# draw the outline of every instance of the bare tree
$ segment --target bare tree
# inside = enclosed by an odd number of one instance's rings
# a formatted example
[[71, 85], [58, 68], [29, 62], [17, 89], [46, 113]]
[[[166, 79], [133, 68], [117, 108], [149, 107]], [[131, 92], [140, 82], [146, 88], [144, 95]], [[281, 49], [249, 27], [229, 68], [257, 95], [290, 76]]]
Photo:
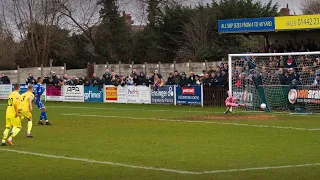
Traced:
[[2, 67], [6, 67], [6, 68], [15, 66], [15, 62], [14, 61], [17, 50], [18, 45], [14, 42], [12, 34], [6, 30], [4, 23], [2, 19], [0, 19], [0, 42], [1, 46], [0, 51], [0, 63]]
[[94, 47], [95, 43], [94, 38], [96, 31], [96, 24], [97, 26], [100, 22], [100, 18], [99, 13], [100, 8], [97, 2], [97, 0], [53, 0], [58, 6], [57, 5], [57, 10], [64, 18], [64, 22], [65, 22], [62, 26], [66, 28], [71, 30], [72, 32], [79, 33], [83, 34], [89, 41], [90, 43], [88, 46], [92, 53], [94, 53]]
[[320, 12], [320, 0], [302, 0], [301, 5], [301, 9], [304, 15], [305, 14], [319, 14]]
[[5, 25], [7, 31], [12, 33], [15, 37], [16, 40], [20, 42], [20, 48], [22, 55], [26, 57], [23, 62], [25, 65], [32, 66], [38, 66], [41, 64], [48, 65], [48, 57], [51, 44], [52, 30], [52, 26], [57, 25], [58, 12], [55, 9], [55, 3], [49, 0], [12, 0], [8, 1], [4, 0], [1, 0], [0, 4], [1, 10], [1, 18]]
[[199, 12], [193, 17], [191, 18], [190, 22], [189, 22], [184, 25], [183, 32], [183, 40], [179, 41], [178, 42], [180, 48], [177, 52], [177, 57], [175, 58], [179, 61], [180, 60], [186, 61], [184, 60], [190, 60], [194, 61], [198, 59], [201, 54], [206, 48], [210, 47], [210, 43], [212, 42], [212, 34], [210, 30], [211, 29], [214, 22], [214, 17], [213, 12], [209, 9], [204, 9], [203, 11]]

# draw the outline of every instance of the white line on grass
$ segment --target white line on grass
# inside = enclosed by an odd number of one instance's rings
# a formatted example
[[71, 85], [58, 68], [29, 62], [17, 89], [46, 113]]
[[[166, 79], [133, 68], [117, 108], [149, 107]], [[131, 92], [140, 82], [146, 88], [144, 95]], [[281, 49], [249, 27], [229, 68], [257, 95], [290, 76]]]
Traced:
[[187, 112], [194, 113], [215, 113], [211, 111], [206, 111], [198, 110], [200, 111], [190, 110], [169, 110], [153, 109], [155, 110], [149, 109], [139, 109], [123, 108], [104, 108], [88, 107], [82, 107], [76, 106], [78, 107], [66, 106], [50, 106], [48, 107], [57, 108], [61, 108], [78, 109], [87, 109], [104, 110], [113, 110], [130, 111], [141, 111], [158, 112], [183, 112], [183, 113]]
[[288, 127], [277, 126], [261, 125], [248, 124], [234, 123], [215, 122], [211, 121], [200, 121], [182, 120], [165, 119], [157, 118], [148, 118], [132, 117], [114, 116], [106, 116], [98, 115], [80, 114], [60, 114], [63, 116], [69, 116], [88, 117], [94, 117], [109, 118], [126, 119], [145, 120], [161, 121], [176, 122], [198, 123], [216, 124], [223, 125], [230, 125], [239, 126], [254, 127], [265, 128], [284, 129], [296, 130], [305, 131], [320, 131], [320, 128], [312, 129], [306, 128]]
[[204, 171], [197, 172], [195, 171], [189, 171], [172, 169], [164, 168], [160, 168], [149, 166], [151, 167], [145, 166], [141, 166], [131, 165], [115, 162], [102, 161], [86, 159], [84, 158], [78, 158], [61, 156], [55, 155], [38, 153], [32, 152], [24, 151], [9, 149], [0, 149], [0, 151], [16, 153], [21, 154], [32, 155], [41, 157], [45, 157], [55, 159], [59, 159], [77, 161], [84, 162], [88, 163], [103, 164], [114, 166], [124, 167], [136, 169], [140, 169], [158, 171], [175, 173], [182, 174], [200, 175], [203, 174], [214, 174], [221, 173], [240, 172], [246, 171], [263, 170], [278, 169], [295, 168], [303, 167], [316, 166], [320, 166], [320, 163], [307, 164], [291, 165], [280, 166], [258, 167], [249, 168], [233, 169], [220, 170]]
[[[181, 112], [185, 113], [186, 112], [195, 113], [199, 113], [218, 114], [223, 114], [223, 112], [206, 111], [198, 110], [200, 111], [190, 110], [169, 110], [153, 109], [155, 110], [147, 109], [139, 109], [121, 108], [105, 108], [89, 107], [81, 106], [83, 107], [76, 106], [78, 107], [64, 106], [50, 106], [49, 107], [56, 108], [60, 108], [79, 109], [86, 109], [105, 110], [112, 110], [131, 111], [140, 111], [159, 112]], [[294, 116], [305, 116], [316, 117], [320, 117], [319, 115], [310, 114], [304, 115], [294, 114], [290, 114], [287, 112], [271, 112], [271, 114], [278, 114]], [[266, 113], [263, 111], [244, 111], [240, 113], [246, 113], [257, 114]]]

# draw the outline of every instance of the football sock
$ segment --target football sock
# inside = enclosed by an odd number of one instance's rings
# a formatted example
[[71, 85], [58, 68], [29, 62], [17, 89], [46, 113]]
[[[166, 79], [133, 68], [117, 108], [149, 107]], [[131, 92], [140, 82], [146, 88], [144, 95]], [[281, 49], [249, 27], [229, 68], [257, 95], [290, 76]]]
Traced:
[[10, 137], [11, 139], [15, 137], [16, 137], [16, 135], [20, 132], [21, 128], [15, 128], [14, 132]]
[[46, 112], [42, 112], [43, 114], [44, 121], [45, 119], [47, 121], [48, 120], [47, 117]]
[[8, 136], [10, 131], [10, 128], [6, 128], [4, 132], [3, 133], [3, 137], [2, 142], [4, 143]]
[[40, 115], [40, 120], [38, 121], [42, 121], [43, 117], [43, 112], [41, 112]]
[[32, 121], [28, 121], [28, 125], [27, 134], [30, 135], [31, 133], [32, 126], [32, 124], [33, 126]]

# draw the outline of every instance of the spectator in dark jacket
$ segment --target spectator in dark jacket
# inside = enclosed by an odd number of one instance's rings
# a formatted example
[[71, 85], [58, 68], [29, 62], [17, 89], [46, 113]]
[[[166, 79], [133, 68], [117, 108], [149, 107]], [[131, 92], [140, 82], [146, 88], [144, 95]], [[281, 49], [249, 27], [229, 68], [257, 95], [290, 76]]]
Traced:
[[211, 77], [209, 85], [212, 86], [216, 86], [218, 83], [217, 76], [216, 78], [216, 73], [212, 72], [214, 73], [211, 73]]
[[119, 78], [117, 78], [114, 76], [112, 76], [111, 83], [111, 85], [118, 86], [119, 84]]
[[58, 78], [55, 72], [52, 72], [52, 79], [55, 85], [56, 84], [58, 83]]
[[103, 78], [106, 80], [111, 81], [111, 75], [108, 68], [106, 68], [104, 75], [103, 73]]
[[208, 73], [205, 73], [203, 79], [203, 85], [206, 86], [210, 86], [211, 84], [211, 79]]
[[32, 82], [35, 82], [33, 81], [34, 79], [34, 78], [32, 74], [30, 72], [29, 75], [27, 79], [26, 80], [26, 84], [34, 84]]
[[180, 85], [181, 79], [181, 75], [177, 72], [179, 71], [175, 71], [174, 74], [174, 79], [175, 85]]
[[96, 73], [93, 73], [93, 76], [91, 80], [91, 84], [94, 85], [98, 85], [99, 81], [99, 79], [96, 75]]
[[287, 77], [283, 68], [280, 68], [278, 72], [278, 74], [279, 80], [281, 85], [285, 85], [287, 81]]
[[167, 80], [166, 85], [174, 85], [175, 84], [174, 77], [172, 73], [169, 73], [169, 76]]
[[138, 80], [138, 75], [137, 74], [133, 74], [133, 85], [139, 85]]
[[217, 72], [216, 74], [217, 84], [218, 86], [222, 86], [223, 84], [223, 79], [220, 72]]
[[226, 71], [222, 71], [221, 73], [222, 81], [222, 85], [224, 86], [228, 86], [228, 75]]
[[188, 86], [188, 78], [187, 78], [185, 73], [183, 72], [182, 71], [180, 85], [181, 87]]
[[288, 72], [286, 79], [286, 85], [288, 85], [293, 81], [291, 80], [296, 79], [299, 84], [300, 80], [300, 75], [297, 73], [296, 73], [294, 68], [290, 68], [289, 67]]
[[1, 80], [2, 84], [10, 84], [10, 80], [8, 76], [6, 76], [3, 72], [1, 75]]
[[196, 79], [195, 75], [193, 71], [190, 71], [188, 81], [188, 85], [195, 85], [196, 83]]
[[146, 76], [145, 76], [144, 72], [140, 72], [140, 77], [139, 75], [137, 85], [146, 85], [147, 84], [146, 80]]

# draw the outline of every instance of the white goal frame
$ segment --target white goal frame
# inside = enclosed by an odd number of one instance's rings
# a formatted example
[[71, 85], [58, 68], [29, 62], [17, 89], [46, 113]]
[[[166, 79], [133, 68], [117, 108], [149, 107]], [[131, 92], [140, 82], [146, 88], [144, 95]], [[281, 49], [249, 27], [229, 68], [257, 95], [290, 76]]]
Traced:
[[[257, 57], [268, 56], [268, 57], [273, 56], [288, 56], [292, 55], [293, 56], [310, 55], [319, 55], [320, 57], [320, 51], [315, 51], [313, 52], [300, 52], [282, 53], [253, 53], [235, 54], [229, 54], [228, 57], [228, 81], [229, 91], [232, 95], [232, 58], [235, 57], [240, 57], [253, 56]], [[232, 108], [229, 110], [232, 111]]]

